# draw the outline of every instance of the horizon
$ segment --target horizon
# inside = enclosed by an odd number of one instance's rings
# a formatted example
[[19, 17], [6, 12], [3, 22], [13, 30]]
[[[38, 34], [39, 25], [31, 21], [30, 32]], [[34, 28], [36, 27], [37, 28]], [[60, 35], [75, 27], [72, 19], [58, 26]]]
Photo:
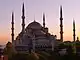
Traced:
[[25, 1], [21, 0], [17, 0], [16, 2], [16, 0], [12, 1], [14, 0], [10, 0], [4, 1], [6, 0], [1, 0], [0, 3], [0, 14], [1, 12], [0, 17], [0, 21], [1, 19], [0, 26], [1, 27], [0, 34], [1, 32], [0, 37], [0, 44], [5, 44], [9, 41], [11, 41], [11, 15], [13, 10], [14, 12], [15, 29], [14, 27], [15, 31], [15, 39], [16, 37], [21, 31], [21, 23], [22, 19], [21, 21], [22, 11], [22, 5], [24, 1], [25, 13], [25, 26], [26, 24], [25, 29], [27, 26], [27, 25], [33, 21], [34, 21], [34, 19], [42, 25], [42, 16], [43, 12], [45, 13], [46, 23], [46, 27], [50, 28], [49, 29], [49, 32], [54, 35], [57, 35], [58, 40], [59, 39], [60, 31], [60, 5], [62, 5], [63, 15], [63, 32], [64, 30], [63, 37], [64, 39], [62, 40], [67, 41], [73, 41], [73, 18], [74, 18], [76, 26], [76, 39], [78, 35], [79, 39], [80, 37], [80, 32], [79, 34], [80, 29], [79, 24], [80, 26], [80, 20], [78, 19], [80, 19], [79, 15], [80, 17], [80, 13], [79, 10], [80, 12], [80, 7], [78, 6], [80, 6], [79, 2], [80, 2], [79, 0], [73, 0], [75, 1], [71, 0], [70, 1], [68, 0], [65, 1], [61, 0], [62, 1], [56, 0], [33, 0], [35, 1], [31, 0], [23, 0]]

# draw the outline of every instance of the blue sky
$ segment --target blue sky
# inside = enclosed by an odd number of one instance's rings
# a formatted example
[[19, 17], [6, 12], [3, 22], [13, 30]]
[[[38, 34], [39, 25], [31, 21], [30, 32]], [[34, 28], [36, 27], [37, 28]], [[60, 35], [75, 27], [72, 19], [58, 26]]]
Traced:
[[21, 12], [23, 1], [25, 5], [25, 14], [26, 18], [25, 19], [26, 23], [26, 27], [30, 22], [34, 21], [34, 16], [35, 18], [35, 19], [38, 23], [39, 21], [41, 25], [42, 23], [42, 16], [43, 12], [45, 13], [46, 17], [46, 27], [50, 28], [49, 29], [49, 32], [52, 34], [57, 35], [58, 39], [59, 37], [59, 30], [60, 32], [59, 28], [60, 30], [59, 25], [61, 24], [59, 24], [60, 22], [59, 17], [59, 13], [60, 5], [62, 5], [63, 9], [63, 17], [64, 33], [64, 40], [71, 40], [69, 41], [73, 40], [72, 35], [72, 29], [73, 17], [76, 23], [76, 36], [79, 36], [80, 38], [80, 26], [79, 28], [80, 24], [80, 0], [0, 0], [0, 28], [1, 26], [0, 33], [0, 42], [1, 44], [5, 44], [7, 41], [11, 41], [11, 12], [14, 11], [15, 17], [15, 38], [21, 30]]

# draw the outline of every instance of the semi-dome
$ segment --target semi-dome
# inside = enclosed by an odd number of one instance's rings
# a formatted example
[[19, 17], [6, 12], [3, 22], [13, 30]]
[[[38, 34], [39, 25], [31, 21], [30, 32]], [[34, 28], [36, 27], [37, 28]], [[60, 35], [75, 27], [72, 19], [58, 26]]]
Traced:
[[32, 22], [26, 27], [29, 29], [42, 29], [42, 28], [41, 24], [35, 21], [33, 22]]

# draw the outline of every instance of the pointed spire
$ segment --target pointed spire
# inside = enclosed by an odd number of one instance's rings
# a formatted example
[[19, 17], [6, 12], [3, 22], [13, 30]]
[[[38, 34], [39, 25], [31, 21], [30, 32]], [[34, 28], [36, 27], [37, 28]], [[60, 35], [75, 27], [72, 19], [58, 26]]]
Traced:
[[75, 32], [75, 20], [73, 18], [73, 39], [75, 43], [75, 35], [76, 37]]
[[45, 13], [43, 13], [43, 26], [45, 29]]
[[23, 2], [22, 12], [22, 16], [24, 16], [24, 4]]
[[24, 15], [25, 11], [24, 8], [24, 4], [23, 2], [22, 13], [22, 32], [24, 32], [25, 28], [25, 13]]
[[75, 30], [75, 20], [73, 18], [73, 26]]
[[12, 37], [12, 43], [14, 40], [14, 12], [12, 12], [12, 23], [11, 21], [12, 26], [11, 31], [12, 29], [12, 35], [11, 33]]
[[[62, 6], [60, 6], [60, 17], [62, 18]], [[64, 19], [62, 19], [62, 20], [63, 20]]]
[[12, 21], [14, 21], [14, 12], [12, 12]]
[[60, 6], [60, 39], [63, 43], [63, 23], [62, 12], [62, 6]]

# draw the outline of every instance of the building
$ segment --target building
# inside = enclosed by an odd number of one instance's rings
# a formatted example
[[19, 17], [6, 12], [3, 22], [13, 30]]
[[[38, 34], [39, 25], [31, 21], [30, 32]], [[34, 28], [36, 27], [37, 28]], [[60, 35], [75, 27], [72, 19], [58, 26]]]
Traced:
[[[20, 33], [18, 35], [14, 41], [14, 15], [12, 12], [12, 42], [17, 51], [28, 51], [32, 52], [30, 51], [44, 50], [52, 50], [53, 51], [56, 44], [57, 38], [57, 36], [55, 35], [50, 34], [48, 31], [49, 31], [47, 27], [45, 27], [45, 15], [43, 12], [43, 27], [38, 21], [37, 23], [34, 19], [34, 21], [30, 23], [29, 24], [25, 29], [25, 13], [24, 4], [23, 2], [22, 13], [22, 29]], [[62, 14], [62, 10], [61, 13]], [[62, 15], [61, 16], [62, 19]]]

